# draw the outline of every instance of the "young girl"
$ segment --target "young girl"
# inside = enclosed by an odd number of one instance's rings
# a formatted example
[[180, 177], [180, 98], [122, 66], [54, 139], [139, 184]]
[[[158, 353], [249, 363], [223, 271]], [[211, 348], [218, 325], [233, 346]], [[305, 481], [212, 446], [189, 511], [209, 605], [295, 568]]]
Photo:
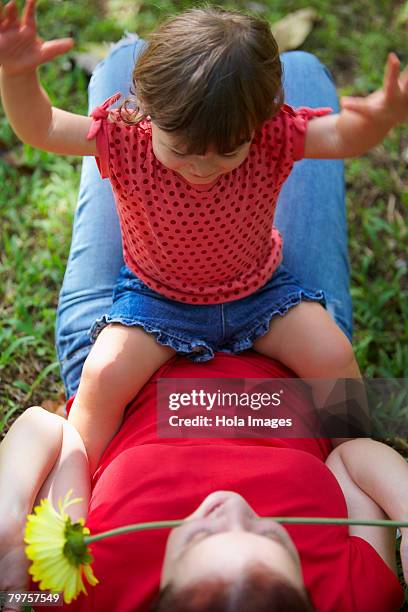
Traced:
[[255, 18], [216, 8], [193, 9], [167, 21], [152, 36], [134, 71], [135, 111], [123, 104], [119, 110], [108, 111], [119, 96], [113, 96], [87, 118], [53, 108], [37, 77], [37, 66], [72, 48], [70, 38], [45, 43], [36, 36], [34, 0], [28, 0], [20, 22], [14, 2], [10, 2], [0, 16], [1, 95], [6, 114], [18, 137], [35, 147], [65, 155], [96, 155], [101, 175], [110, 179], [115, 194], [122, 232], [125, 263], [114, 294], [113, 309], [92, 327], [95, 344], [84, 365], [81, 382], [69, 418], [83, 437], [92, 473], [106, 445], [120, 426], [125, 407], [156, 369], [178, 351], [194, 361], [208, 361], [215, 351], [237, 352], [251, 347], [286, 364], [303, 378], [314, 379], [312, 386], [316, 405], [322, 406], [331, 389], [330, 379], [360, 377], [349, 341], [324, 310], [324, 293], [303, 288], [281, 265], [281, 237], [272, 224], [277, 196], [295, 161], [303, 157], [340, 158], [362, 154], [382, 140], [393, 126], [408, 119], [408, 73], [399, 76], [399, 59], [390, 54], [383, 89], [363, 99], [343, 99], [342, 113], [327, 116], [329, 109], [293, 109], [282, 103], [281, 68], [277, 47], [267, 23]]

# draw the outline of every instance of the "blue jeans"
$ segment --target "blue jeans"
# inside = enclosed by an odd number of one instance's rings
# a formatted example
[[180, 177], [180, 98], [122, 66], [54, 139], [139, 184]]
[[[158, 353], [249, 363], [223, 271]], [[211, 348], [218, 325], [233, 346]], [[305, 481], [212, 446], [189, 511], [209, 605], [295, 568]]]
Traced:
[[[75, 216], [71, 248], [58, 306], [56, 333], [56, 346], [67, 397], [73, 395], [78, 387], [83, 364], [91, 348], [89, 330], [94, 322], [111, 308], [113, 290], [123, 262], [120, 228], [110, 183], [101, 179], [94, 158], [86, 157], [83, 163], [78, 205]], [[344, 168], [342, 161], [324, 160], [304, 160], [297, 164], [282, 189], [274, 222], [284, 237], [283, 257], [285, 265], [306, 287], [324, 290], [326, 299], [326, 308], [346, 335], [351, 339], [352, 319], [347, 248], [347, 231], [345, 213]], [[338, 110], [336, 91], [329, 73], [314, 56], [303, 52], [283, 53], [285, 99], [292, 106], [330, 106]], [[97, 66], [89, 84], [89, 110], [93, 108], [117, 91], [128, 93], [134, 62], [146, 43], [133, 35], [117, 44], [108, 57]]]

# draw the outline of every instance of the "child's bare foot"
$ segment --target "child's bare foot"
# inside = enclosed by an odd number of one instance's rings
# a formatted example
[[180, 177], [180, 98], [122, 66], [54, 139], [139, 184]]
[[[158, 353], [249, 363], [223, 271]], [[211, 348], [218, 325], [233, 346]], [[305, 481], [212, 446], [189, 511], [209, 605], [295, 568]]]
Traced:
[[[2, 512], [0, 515], [0, 591], [11, 591], [27, 589], [29, 582], [29, 576], [27, 571], [30, 563], [26, 556], [24, 551], [25, 545], [23, 540], [25, 523], [24, 521], [19, 521], [15, 518]], [[14, 604], [5, 605], [4, 612], [20, 609]]]

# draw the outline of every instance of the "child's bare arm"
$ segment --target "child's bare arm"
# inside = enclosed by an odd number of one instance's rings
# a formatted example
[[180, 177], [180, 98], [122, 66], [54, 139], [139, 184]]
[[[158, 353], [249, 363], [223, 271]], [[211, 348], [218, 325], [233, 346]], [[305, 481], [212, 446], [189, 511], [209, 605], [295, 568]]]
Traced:
[[72, 155], [97, 155], [95, 140], [88, 141], [86, 137], [91, 123], [91, 118], [74, 114], [52, 107], [49, 98], [40, 84], [37, 74], [38, 66], [69, 50], [73, 43], [72, 39], [65, 39], [43, 42], [37, 35], [35, 16], [35, 0], [27, 0], [21, 20], [14, 2], [9, 2], [4, 9], [0, 11], [0, 90], [5, 113], [14, 131], [22, 141], [41, 149], [61, 154]]
[[9, 75], [1, 68], [0, 75], [0, 88], [3, 105], [7, 118], [16, 135], [24, 142], [42, 150], [64, 155], [97, 155], [95, 139], [89, 141], [86, 137], [93, 118], [75, 114], [53, 107], [46, 93], [39, 83], [36, 70], [20, 75]]
[[390, 130], [395, 126], [408, 120], [408, 71], [407, 67], [400, 75], [400, 63], [396, 55], [391, 53], [388, 57], [384, 80], [383, 88], [363, 98], [345, 97], [341, 99], [342, 111], [338, 114], [316, 118], [309, 122], [306, 138], [305, 149], [305, 157], [312, 158], [344, 158], [362, 155], [381, 142]]

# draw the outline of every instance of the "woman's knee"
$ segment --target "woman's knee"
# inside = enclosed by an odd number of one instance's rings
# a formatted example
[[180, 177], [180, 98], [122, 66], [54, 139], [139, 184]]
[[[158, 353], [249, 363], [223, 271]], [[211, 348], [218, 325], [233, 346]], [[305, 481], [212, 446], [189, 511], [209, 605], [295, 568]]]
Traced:
[[296, 69], [304, 74], [308, 75], [309, 78], [320, 78], [323, 76], [328, 76], [333, 83], [333, 78], [328, 68], [319, 60], [317, 56], [311, 53], [304, 51], [295, 50], [295, 51], [286, 52], [282, 54], [281, 58], [285, 66], [294, 69]]
[[135, 34], [128, 34], [112, 47], [107, 57], [97, 64], [92, 74], [88, 88], [89, 101], [92, 108], [117, 91], [127, 94], [131, 83], [132, 74], [134, 66], [138, 57], [145, 47], [147, 43]]
[[323, 65], [317, 57], [317, 56], [309, 52], [299, 50], [295, 50], [282, 53], [281, 57], [285, 62], [293, 62], [297, 65], [301, 66], [302, 70], [321, 70], [323, 67]]
[[330, 106], [336, 111], [339, 109], [336, 90], [332, 75], [328, 68], [313, 54], [303, 51], [291, 51], [281, 54], [282, 65], [283, 64], [285, 96], [289, 104], [296, 106], [308, 105], [313, 106]]

